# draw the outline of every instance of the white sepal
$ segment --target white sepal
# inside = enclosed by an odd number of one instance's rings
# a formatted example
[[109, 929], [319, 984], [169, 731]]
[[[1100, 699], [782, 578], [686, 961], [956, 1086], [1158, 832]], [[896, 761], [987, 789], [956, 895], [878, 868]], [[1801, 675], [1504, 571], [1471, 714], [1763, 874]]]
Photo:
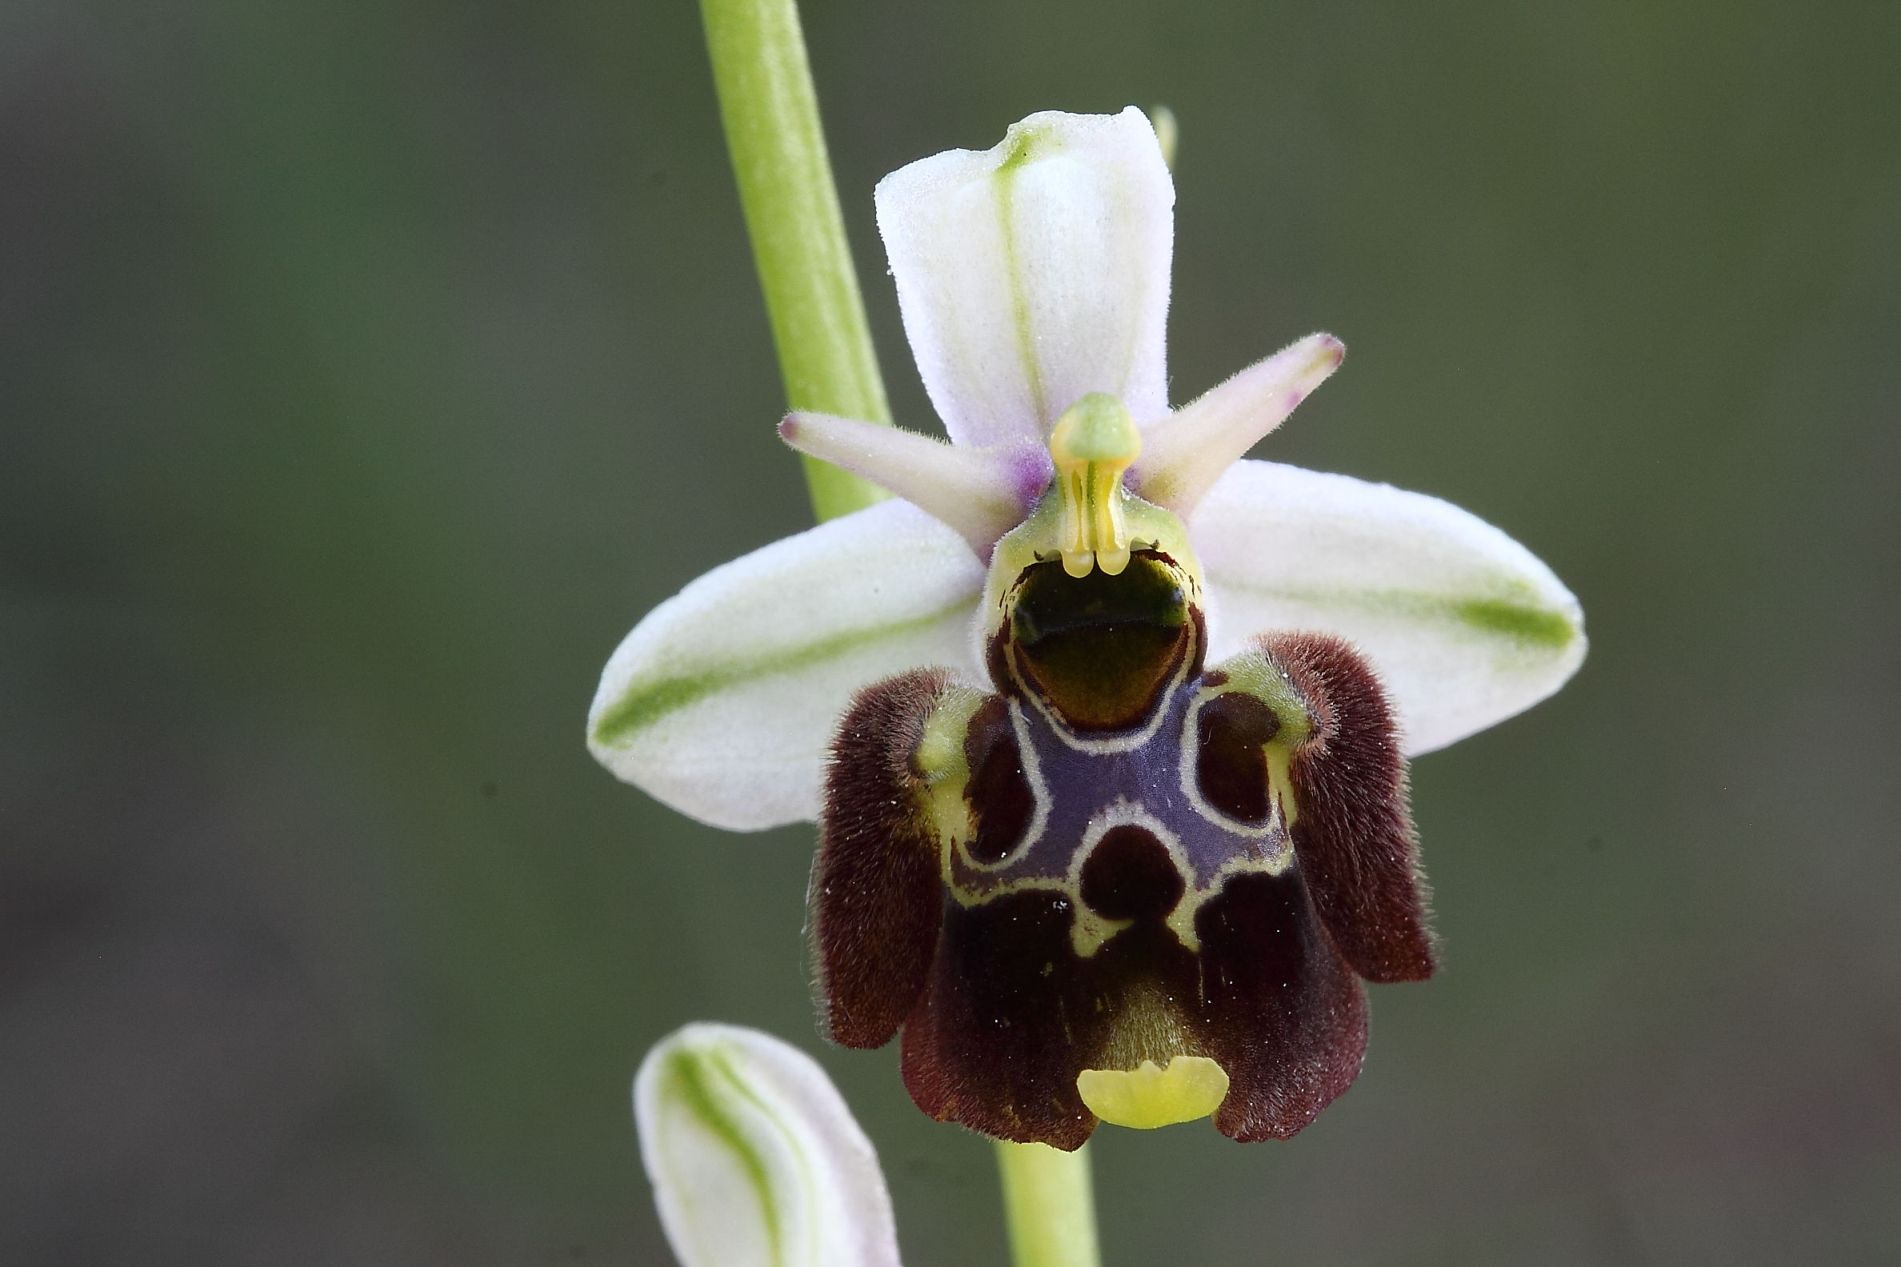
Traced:
[[632, 1095], [641, 1151], [664, 1230], [682, 1267], [897, 1267], [899, 1260], [891, 1204], [874, 1150], [824, 1071], [805, 1054], [768, 1034], [736, 1026], [696, 1023], [677, 1031], [650, 1050], [636, 1077]]
[[643, 618], [614, 653], [604, 672], [588, 718], [589, 749], [615, 774], [689, 816], [731, 830], [754, 830], [817, 817], [823, 764], [836, 725], [855, 693], [871, 683], [920, 665], [941, 665], [974, 676], [969, 629], [985, 570], [958, 533], [905, 502], [892, 500], [780, 540], [703, 575]]
[[1385, 485], [1273, 463], [1243, 460], [1214, 483], [1189, 525], [1206, 572], [1215, 627], [1210, 662], [1218, 662], [1255, 634], [1276, 630], [1320, 630], [1346, 637], [1370, 657], [1396, 707], [1406, 751], [1413, 755], [1437, 749], [1522, 711], [1553, 693], [1580, 665], [1586, 648], [1580, 604], [1545, 564], [1500, 530], [1443, 500]]
[[1140, 423], [1166, 413], [1165, 328], [1172, 246], [1173, 185], [1149, 120], [1133, 107], [1110, 117], [1041, 112], [1012, 125], [1002, 143], [986, 151], [952, 150], [914, 162], [885, 178], [876, 189], [877, 216], [894, 277], [908, 339], [927, 390], [953, 441], [975, 446], [1040, 442], [1061, 412], [1091, 391], [1118, 396]]

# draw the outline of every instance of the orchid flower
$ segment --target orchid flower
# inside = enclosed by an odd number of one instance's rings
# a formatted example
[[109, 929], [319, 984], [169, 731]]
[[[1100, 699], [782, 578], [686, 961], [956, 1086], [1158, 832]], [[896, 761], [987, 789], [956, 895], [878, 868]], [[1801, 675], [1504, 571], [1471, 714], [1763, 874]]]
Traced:
[[825, 1072], [805, 1054], [768, 1034], [736, 1026], [696, 1022], [670, 1035], [651, 1050], [635, 1078], [633, 1100], [641, 1150], [665, 1233], [682, 1267], [899, 1267], [891, 1202], [873, 1148]]
[[704, 575], [640, 622], [608, 662], [589, 720], [591, 750], [615, 773], [698, 820], [742, 831], [816, 818], [822, 834], [810, 892], [822, 1016], [832, 1039], [877, 1047], [903, 1030], [903, 1077], [920, 1108], [999, 1138], [1077, 1148], [1100, 1120], [1145, 1127], [1204, 1116], [1239, 1140], [1291, 1136], [1353, 1081], [1366, 1046], [1363, 983], [1424, 978], [1433, 967], [1403, 762], [1507, 718], [1557, 690], [1585, 653], [1580, 606], [1546, 566], [1500, 531], [1442, 500], [1242, 456], [1341, 364], [1343, 345], [1324, 333], [1296, 341], [1176, 410], [1168, 409], [1163, 343], [1172, 245], [1172, 180], [1147, 119], [1133, 108], [1115, 116], [1031, 115], [988, 152], [950, 151], [908, 165], [877, 186], [877, 214], [913, 355], [950, 442], [850, 419], [794, 413], [780, 427], [789, 444], [881, 483], [898, 497], [777, 542]]

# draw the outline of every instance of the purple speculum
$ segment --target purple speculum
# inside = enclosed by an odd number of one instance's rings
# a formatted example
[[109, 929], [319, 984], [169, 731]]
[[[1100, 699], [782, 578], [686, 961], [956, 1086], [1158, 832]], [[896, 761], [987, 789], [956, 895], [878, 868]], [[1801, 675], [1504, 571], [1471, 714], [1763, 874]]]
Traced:
[[[1277, 874], [1293, 860], [1280, 800], [1268, 794], [1241, 805], [1222, 777], [1235, 761], [1234, 746], [1259, 741], [1277, 726], [1272, 714], [1230, 686], [1226, 675], [1201, 673], [1205, 623], [1168, 575], [1177, 565], [1153, 550], [1136, 556], [1132, 568], [1159, 575], [1108, 582], [1125, 591], [1148, 579], [1148, 609], [1131, 612], [1062, 592], [1089, 588], [1046, 563], [1006, 630], [988, 658], [1001, 690], [973, 714], [966, 742], [974, 833], [945, 841], [945, 868], [953, 900], [970, 907], [1032, 886], [1063, 894], [1073, 902], [1072, 941], [1077, 954], [1089, 955], [1140, 917], [1159, 917], [1187, 947], [1195, 947], [1194, 908], [1228, 876], [1243, 868]], [[1064, 674], [1043, 648], [1063, 637], [1078, 643], [1054, 653], [1099, 662], [1103, 643], [1144, 638], [1151, 656], [1139, 671], [1157, 682], [1145, 700], [1106, 709], [1090, 693], [1088, 675]], [[1025, 616], [1035, 600], [1070, 607], [1064, 629], [1049, 631]], [[1237, 712], [1253, 720], [1257, 737], [1235, 723]]]

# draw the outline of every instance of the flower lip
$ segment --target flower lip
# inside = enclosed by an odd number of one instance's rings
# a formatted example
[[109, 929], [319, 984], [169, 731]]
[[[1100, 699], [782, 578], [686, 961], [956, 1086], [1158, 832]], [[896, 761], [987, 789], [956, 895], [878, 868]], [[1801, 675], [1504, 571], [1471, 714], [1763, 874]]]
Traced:
[[[1214, 1111], [1216, 1127], [1239, 1140], [1291, 1136], [1352, 1082], [1361, 1064], [1366, 1034], [1363, 979], [1416, 979], [1432, 967], [1402, 772], [1387, 711], [1364, 661], [1335, 639], [1281, 636], [1194, 679], [1173, 681], [1139, 730], [1074, 738], [1038, 709], [972, 698], [940, 676], [913, 673], [867, 690], [841, 725], [811, 892], [825, 1011], [853, 1045], [877, 1046], [902, 1028], [905, 1084], [925, 1112], [995, 1135], [1074, 1149], [1091, 1133], [1098, 1115], [1148, 1126]], [[1233, 823], [1210, 809], [1194, 742], [1222, 751], [1233, 775], [1247, 754], [1273, 808], [1263, 823]], [[1008, 848], [968, 858], [969, 833], [994, 807], [978, 771], [1022, 770]], [[1248, 696], [1276, 716], [1266, 727], [1196, 707], [1207, 694]], [[1215, 1071], [1194, 1062], [1176, 1071], [1184, 1086], [1144, 1091], [1143, 1062], [1171, 1068], [1174, 1057], [1205, 1057], [1229, 1083], [1211, 1099]], [[1001, 708], [1011, 724], [1000, 733], [990, 720]]]

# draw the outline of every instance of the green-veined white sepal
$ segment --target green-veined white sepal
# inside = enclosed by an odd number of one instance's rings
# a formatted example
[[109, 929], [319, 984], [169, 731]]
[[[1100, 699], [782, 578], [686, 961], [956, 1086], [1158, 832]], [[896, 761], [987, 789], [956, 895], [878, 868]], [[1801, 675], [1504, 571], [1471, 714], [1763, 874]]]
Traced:
[[682, 1267], [897, 1267], [899, 1261], [890, 1201], [874, 1150], [828, 1077], [810, 1057], [768, 1034], [742, 1027], [696, 1022], [657, 1043], [644, 1060], [634, 1082], [634, 1108], [642, 1155], [664, 1229]]

